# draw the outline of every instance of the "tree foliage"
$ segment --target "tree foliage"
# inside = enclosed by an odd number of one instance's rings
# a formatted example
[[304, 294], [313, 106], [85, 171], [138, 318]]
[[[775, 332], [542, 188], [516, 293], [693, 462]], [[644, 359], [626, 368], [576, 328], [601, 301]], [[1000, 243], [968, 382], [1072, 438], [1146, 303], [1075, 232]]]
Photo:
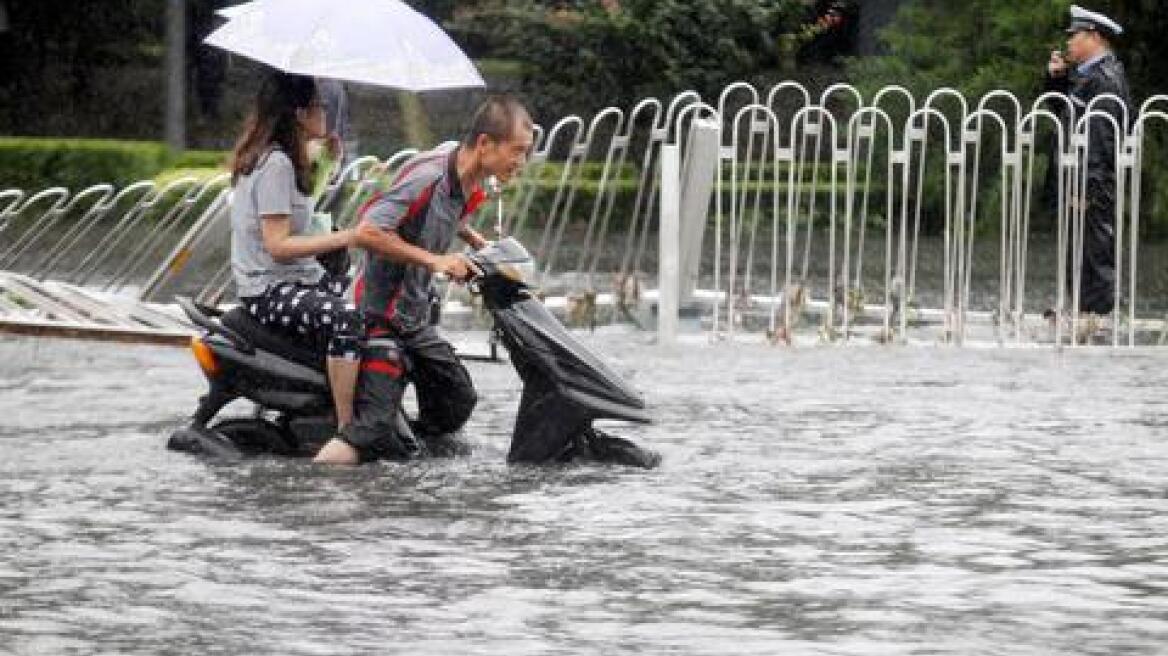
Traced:
[[161, 48], [161, 28], [164, 5], [162, 0], [107, 0], [87, 10], [84, 5], [97, 3], [79, 3], [73, 0], [6, 0], [6, 5], [10, 28], [0, 39], [0, 88], [9, 89], [23, 85], [42, 83], [46, 70], [67, 63], [67, 80], [74, 93], [85, 93], [93, 83], [91, 74], [97, 67], [126, 64], [141, 59], [146, 52], [145, 43]]
[[1062, 32], [1071, 0], [1041, 0], [1030, 2], [1011, 0], [968, 0], [958, 3], [941, 0], [913, 0], [904, 4], [892, 23], [881, 33], [886, 55], [851, 59], [847, 66], [848, 76], [869, 96], [880, 87], [892, 84], [905, 86], [919, 98], [940, 87], [953, 87], [972, 98], [994, 89], [1005, 89], [1024, 96], [1034, 96], [1041, 83], [1041, 72], [1051, 50], [1062, 48]]
[[464, 13], [450, 25], [458, 40], [478, 56], [507, 57], [523, 63], [523, 87], [538, 114], [549, 117], [592, 111], [608, 105], [627, 106], [642, 96], [669, 96], [691, 87], [709, 98], [734, 79], [754, 79], [764, 72], [776, 69], [778, 50], [775, 37], [791, 28], [807, 10], [802, 0], [624, 0], [615, 11], [595, 2], [566, 7], [533, 2], [501, 4]]
[[[881, 56], [849, 59], [846, 68], [848, 76], [869, 99], [878, 88], [892, 84], [906, 86], [920, 101], [931, 91], [943, 87], [955, 87], [973, 101], [993, 89], [1004, 89], [1019, 95], [1025, 109], [1041, 91], [1045, 65], [1052, 50], [1065, 50], [1071, 0], [967, 0], [957, 3], [940, 0], [907, 0], [880, 36], [886, 52]], [[1121, 60], [1125, 63], [1135, 102], [1168, 91], [1168, 80], [1163, 63], [1168, 55], [1168, 41], [1162, 37], [1168, 30], [1168, 19], [1159, 0], [1093, 0], [1089, 7], [1105, 13], [1125, 26], [1125, 34], [1112, 44]], [[1144, 208], [1150, 218], [1142, 224], [1144, 231], [1168, 234], [1168, 133], [1154, 128], [1145, 165]], [[939, 171], [930, 171], [925, 204], [935, 216], [941, 204]], [[990, 181], [991, 195], [998, 192]]]
[[[902, 6], [892, 23], [880, 33], [886, 52], [883, 56], [850, 59], [847, 66], [848, 76], [868, 92], [890, 83], [906, 86], [917, 95], [945, 86], [954, 87], [973, 98], [993, 89], [1005, 89], [1025, 97], [1034, 97], [1041, 87], [1043, 70], [1051, 50], [1066, 50], [1064, 29], [1069, 22], [1069, 8], [1074, 0], [968, 0], [958, 3], [941, 0], [910, 0]], [[1126, 27], [1125, 35], [1113, 44], [1127, 67], [1135, 98], [1168, 91], [1168, 81], [1163, 64], [1168, 53], [1168, 42], [1162, 36], [1168, 29], [1168, 17], [1160, 0], [1095, 0], [1090, 8], [1107, 13]]]

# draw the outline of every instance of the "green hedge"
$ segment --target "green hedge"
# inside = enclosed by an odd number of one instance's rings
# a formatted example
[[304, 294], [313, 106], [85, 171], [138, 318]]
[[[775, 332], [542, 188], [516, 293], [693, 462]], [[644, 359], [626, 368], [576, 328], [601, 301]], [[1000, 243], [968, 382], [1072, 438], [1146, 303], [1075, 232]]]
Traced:
[[32, 193], [48, 187], [62, 186], [74, 191], [96, 184], [109, 183], [119, 187], [139, 180], [152, 179], [166, 168], [204, 168], [221, 166], [227, 155], [218, 151], [187, 151], [177, 155], [172, 153], [165, 144], [154, 142], [84, 139], [15, 138], [0, 138], [0, 189], [17, 188]]
[[186, 150], [176, 157], [168, 161], [168, 166], [175, 168], [204, 169], [226, 169], [230, 153], [226, 151], [208, 150]]

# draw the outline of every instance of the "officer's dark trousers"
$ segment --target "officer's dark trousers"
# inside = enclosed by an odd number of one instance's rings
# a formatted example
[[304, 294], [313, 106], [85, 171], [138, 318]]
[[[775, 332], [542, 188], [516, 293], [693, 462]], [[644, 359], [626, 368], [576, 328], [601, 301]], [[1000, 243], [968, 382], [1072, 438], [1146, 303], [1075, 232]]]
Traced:
[[[1114, 309], [1115, 303], [1115, 183], [1089, 177], [1087, 188], [1082, 254], [1082, 276], [1080, 292], [1080, 311], [1107, 315]], [[1074, 258], [1068, 261], [1068, 283], [1073, 294]], [[1072, 253], [1075, 240], [1071, 239]]]
[[[359, 453], [363, 461], [385, 458], [400, 459], [402, 445], [396, 434], [396, 418], [407, 383], [414, 383], [418, 404], [418, 417], [411, 427], [419, 436], [448, 434], [458, 430], [465, 424], [477, 402], [477, 396], [468, 372], [456, 356], [453, 348], [432, 326], [408, 335], [396, 335], [391, 339], [372, 339], [363, 357], [354, 404], [354, 422], [345, 438]], [[410, 368], [406, 373], [403, 364], [408, 357]]]

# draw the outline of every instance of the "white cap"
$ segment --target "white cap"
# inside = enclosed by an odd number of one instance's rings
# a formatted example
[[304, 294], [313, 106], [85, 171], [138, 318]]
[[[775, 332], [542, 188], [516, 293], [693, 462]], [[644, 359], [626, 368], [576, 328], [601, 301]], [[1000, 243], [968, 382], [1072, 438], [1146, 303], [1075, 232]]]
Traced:
[[1070, 33], [1082, 30], [1093, 30], [1102, 32], [1108, 36], [1115, 36], [1123, 34], [1123, 28], [1116, 21], [1101, 13], [1088, 10], [1076, 5], [1070, 7], [1072, 22], [1066, 31]]

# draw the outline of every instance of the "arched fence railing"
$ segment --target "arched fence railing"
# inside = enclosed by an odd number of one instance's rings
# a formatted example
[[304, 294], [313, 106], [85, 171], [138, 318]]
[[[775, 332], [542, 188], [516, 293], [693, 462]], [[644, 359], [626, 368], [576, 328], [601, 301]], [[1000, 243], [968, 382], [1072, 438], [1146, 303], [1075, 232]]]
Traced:
[[[526, 172], [475, 220], [482, 232], [515, 234], [537, 256], [537, 281], [549, 294], [590, 295], [601, 306], [633, 311], [669, 294], [712, 336], [729, 339], [749, 333], [788, 339], [808, 327], [827, 342], [869, 336], [885, 341], [905, 341], [915, 334], [957, 345], [970, 338], [1012, 343], [1099, 343], [1135, 345], [1163, 334], [1168, 300], [1147, 292], [1151, 259], [1139, 257], [1147, 225], [1147, 168], [1158, 155], [1154, 135], [1168, 119], [1168, 96], [1154, 96], [1135, 109], [1110, 96], [1078, 109], [1063, 96], [1047, 93], [1028, 105], [1005, 90], [974, 99], [946, 87], [919, 99], [902, 87], [888, 86], [867, 97], [847, 84], [834, 84], [817, 94], [789, 80], [762, 90], [742, 81], [729, 85], [710, 105], [690, 90], [665, 101], [648, 98], [627, 109], [609, 107], [588, 118], [571, 115], [538, 130]], [[230, 299], [228, 179], [222, 176], [81, 189], [0, 190], [0, 314], [24, 311], [116, 324], [154, 314], [102, 310], [112, 297], [164, 304], [180, 292], [209, 302]], [[1114, 312], [1102, 319], [1079, 313], [1087, 223], [1087, 161], [1099, 130], [1115, 133]], [[387, 159], [360, 157], [319, 198], [317, 210], [331, 212], [339, 226], [353, 222], [361, 205], [417, 151], [406, 149]], [[661, 239], [662, 212], [670, 212], [677, 239]], [[658, 280], [663, 257], [676, 264], [676, 279]], [[1041, 215], [1050, 231], [1036, 231]]]

